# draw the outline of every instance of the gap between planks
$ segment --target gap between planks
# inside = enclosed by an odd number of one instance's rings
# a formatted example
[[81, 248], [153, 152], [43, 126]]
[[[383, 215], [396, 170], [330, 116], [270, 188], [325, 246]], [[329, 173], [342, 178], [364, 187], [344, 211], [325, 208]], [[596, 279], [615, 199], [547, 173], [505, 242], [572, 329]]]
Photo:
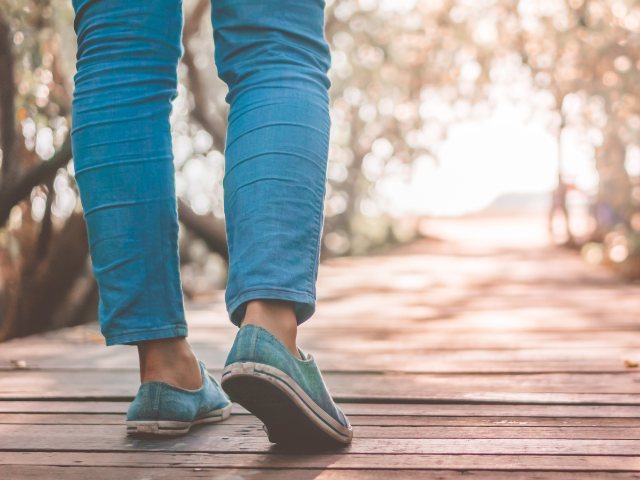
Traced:
[[[548, 417], [492, 417], [466, 416], [446, 417], [412, 416], [350, 415], [350, 421], [353, 426], [362, 427], [497, 427], [505, 428], [518, 427], [574, 427], [578, 428], [587, 427], [597, 427], [640, 428], [640, 418], [579, 417], [575, 418], [571, 417], [558, 418]], [[117, 413], [107, 414], [98, 413], [92, 414], [55, 413], [43, 414], [6, 413], [0, 415], [0, 424], [14, 425], [18, 424], [27, 425], [125, 425], [126, 415]], [[216, 428], [233, 425], [262, 427], [262, 422], [252, 415], [235, 413], [228, 419], [216, 426]]]
[[[410, 453], [416, 455], [460, 455], [464, 454], [481, 455], [524, 455], [623, 456], [638, 457], [640, 450], [640, 440], [600, 440], [556, 439], [497, 439], [457, 438], [453, 439], [355, 438], [348, 447], [335, 452], [322, 448], [308, 449], [305, 453], [346, 455], [359, 454], [397, 455]], [[58, 452], [62, 451], [77, 452], [89, 451], [112, 452], [130, 452], [199, 453], [236, 454], [257, 453], [296, 453], [296, 451], [269, 443], [268, 438], [186, 435], [178, 438], [156, 439], [132, 438], [119, 433], [115, 435], [103, 436], [88, 433], [71, 435], [38, 433], [34, 434], [23, 434], [13, 425], [0, 425], [0, 450], [16, 452], [25, 451]]]
[[[547, 426], [474, 426], [461, 425], [453, 426], [398, 426], [354, 425], [354, 438], [361, 439], [516, 439], [595, 440], [640, 440], [640, 429], [632, 426], [621, 427]], [[118, 424], [0, 424], [0, 433], [12, 436], [32, 436], [65, 437], [69, 436], [86, 437], [122, 437], [126, 433], [124, 420]], [[225, 422], [220, 424], [196, 427], [189, 432], [189, 437], [236, 437], [240, 438], [253, 437], [264, 439], [268, 438], [259, 421], [248, 424], [232, 424]]]
[[[353, 470], [288, 469], [258, 470], [214, 468], [156, 467], [137, 468], [127, 467], [43, 466], [20, 465], [0, 466], [0, 477], [15, 480], [31, 480], [35, 478], [45, 478], [49, 480], [85, 480], [89, 477], [93, 480], [138, 480], [142, 478], [149, 480], [202, 479], [238, 480], [247, 478], [253, 480], [388, 480], [391, 474], [388, 470]], [[428, 479], [451, 480], [575, 480], [577, 472], [539, 471], [476, 471], [468, 470], [461, 471], [445, 470], [411, 470], [398, 468], [393, 471], [394, 477], [409, 480]], [[580, 471], [580, 479], [626, 480], [639, 479], [638, 475], [628, 472]]]
[[[499, 375], [495, 374], [475, 375], [379, 373], [371, 374], [327, 373], [324, 378], [335, 399], [342, 402], [395, 403], [508, 403], [623, 405], [640, 405], [640, 372], [589, 374], [561, 374]], [[136, 372], [116, 372], [104, 371], [100, 373], [67, 370], [62, 372], [28, 371], [6, 372], [0, 376], [0, 397], [6, 400], [17, 399], [100, 400], [131, 401], [139, 386], [139, 378]], [[393, 395], [380, 395], [380, 392], [389, 392]]]
[[540, 455], [417, 455], [405, 454], [391, 455], [369, 454], [281, 454], [277, 453], [263, 454], [246, 453], [225, 455], [145, 452], [119, 452], [115, 453], [93, 452], [0, 452], [0, 465], [24, 465], [118, 467], [157, 468], [169, 467], [208, 468], [277, 469], [317, 469], [328, 470], [359, 469], [364, 470], [385, 469], [388, 475], [393, 475], [387, 470], [444, 470], [563, 471], [574, 472], [571, 478], [576, 479], [575, 472], [597, 471], [602, 472], [638, 472], [640, 468], [640, 456], [576, 456]]
[[[466, 416], [481, 417], [557, 417], [576, 418], [580, 417], [609, 418], [640, 418], [640, 407], [630, 406], [595, 406], [579, 405], [575, 406], [559, 405], [475, 405], [453, 404], [430, 404], [426, 405], [414, 404], [368, 404], [351, 403], [338, 405], [347, 416], [361, 415], [412, 416], [437, 417], [443, 416], [454, 417]], [[127, 412], [129, 404], [125, 402], [113, 402], [97, 401], [93, 402], [29, 401], [0, 401], [0, 413], [87, 413], [122, 414]], [[237, 415], [248, 415], [247, 411], [237, 404], [233, 404], [233, 413]]]

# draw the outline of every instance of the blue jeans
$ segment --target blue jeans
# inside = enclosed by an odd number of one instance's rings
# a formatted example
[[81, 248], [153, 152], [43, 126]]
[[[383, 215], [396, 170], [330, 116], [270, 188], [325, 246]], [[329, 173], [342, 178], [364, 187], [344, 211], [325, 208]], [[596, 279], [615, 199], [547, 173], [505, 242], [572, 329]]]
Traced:
[[[178, 228], [170, 122], [171, 102], [177, 94], [176, 68], [181, 55], [182, 4], [180, 0], [73, 0], [78, 47], [73, 107], [72, 140], [76, 175], [88, 229], [91, 257], [100, 292], [99, 318], [108, 345], [187, 335], [179, 271]], [[216, 49], [215, 58], [220, 78], [228, 85], [230, 109], [225, 158], [224, 201], [230, 260], [226, 301], [231, 321], [239, 326], [250, 299], [278, 299], [293, 302], [299, 323], [313, 315], [322, 222], [330, 123], [328, 101], [330, 54], [323, 32], [324, 0], [212, 0], [212, 19]]]

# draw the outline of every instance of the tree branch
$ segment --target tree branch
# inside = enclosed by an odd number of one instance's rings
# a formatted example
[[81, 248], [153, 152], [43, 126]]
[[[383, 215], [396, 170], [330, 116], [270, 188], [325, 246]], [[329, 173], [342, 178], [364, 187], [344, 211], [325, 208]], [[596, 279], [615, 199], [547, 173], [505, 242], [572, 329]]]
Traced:
[[53, 179], [59, 168], [63, 168], [72, 158], [71, 141], [67, 138], [60, 149], [56, 152], [52, 158], [39, 164], [21, 177], [13, 186], [6, 186], [0, 190], [0, 225], [4, 225], [8, 218], [13, 206], [29, 195], [34, 187]]
[[0, 179], [3, 185], [8, 184], [14, 175], [17, 167], [14, 162], [15, 158], [16, 130], [15, 129], [15, 109], [14, 105], [15, 91], [12, 45], [11, 29], [7, 20], [3, 16], [0, 10], [0, 135], [2, 154], [2, 178]]
[[51, 321], [56, 311], [64, 301], [74, 284], [75, 280], [86, 265], [86, 259], [88, 252], [88, 242], [85, 222], [82, 214], [74, 213], [69, 218], [60, 232], [54, 239], [46, 259], [36, 264], [32, 270], [23, 271], [17, 298], [18, 306], [10, 317], [5, 319], [0, 337], [0, 341], [15, 336], [22, 336], [45, 331], [51, 328]]
[[183, 31], [183, 42], [186, 44], [195, 33], [199, 30], [202, 17], [208, 9], [210, 5], [210, 0], [200, 0], [198, 4], [194, 7], [190, 14], [185, 20]]
[[222, 256], [225, 260], [229, 261], [229, 256], [224, 222], [211, 214], [205, 215], [198, 215], [191, 209], [185, 201], [178, 199], [178, 214], [180, 222], [206, 243], [210, 250]]
[[[208, 114], [206, 110], [208, 103], [204, 87], [194, 61], [194, 56], [189, 48], [189, 41], [198, 33], [203, 15], [207, 12], [210, 6], [210, 0], [200, 0], [185, 20], [183, 32], [183, 39], [184, 53], [181, 62], [186, 66], [190, 90], [194, 98], [194, 107], [190, 112], [190, 117], [212, 136], [214, 143], [219, 149], [224, 150], [226, 125], [218, 125]], [[228, 261], [229, 257], [224, 222], [211, 215], [202, 216], [195, 213], [185, 201], [178, 199], [178, 214], [180, 222], [206, 243], [210, 250], [219, 254]]]
[[194, 106], [189, 113], [190, 117], [202, 126], [202, 128], [212, 136], [214, 144], [221, 150], [224, 150], [225, 141], [226, 137], [224, 132], [226, 128], [218, 125], [211, 119], [206, 110], [208, 102], [200, 77], [199, 73], [194, 63], [194, 57], [186, 45], [182, 59], [182, 63], [187, 67], [187, 76], [189, 80], [189, 87], [194, 99]]
[[189, 87], [194, 99], [194, 107], [190, 112], [191, 118], [197, 122], [212, 136], [214, 144], [221, 150], [224, 149], [226, 133], [226, 125], [221, 125], [214, 121], [208, 114], [206, 109], [208, 104], [207, 96], [198, 71], [195, 65], [194, 56], [189, 48], [189, 42], [198, 31], [200, 27], [202, 17], [209, 7], [210, 3], [209, 0], [201, 0], [199, 2], [185, 21], [185, 26], [183, 32], [183, 39], [184, 53], [182, 58], [182, 62], [187, 68], [187, 75], [189, 82]]

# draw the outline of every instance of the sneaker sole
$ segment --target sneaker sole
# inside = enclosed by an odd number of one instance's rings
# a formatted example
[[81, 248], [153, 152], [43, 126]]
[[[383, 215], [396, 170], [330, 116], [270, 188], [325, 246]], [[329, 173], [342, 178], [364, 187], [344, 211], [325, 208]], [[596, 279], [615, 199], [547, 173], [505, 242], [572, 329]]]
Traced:
[[310, 446], [344, 446], [351, 442], [353, 434], [352, 428], [343, 426], [324, 411], [310, 398], [294, 380], [285, 373], [271, 366], [252, 362], [239, 362], [227, 366], [223, 372], [221, 386], [230, 397], [261, 420], [265, 425], [265, 429], [271, 442], [305, 447]]
[[149, 420], [131, 421], [126, 421], [127, 429], [127, 434], [132, 435], [138, 434], [164, 436], [172, 436], [183, 435], [189, 432], [190, 428], [195, 425], [214, 423], [220, 422], [230, 417], [232, 408], [230, 404], [221, 409], [213, 410], [199, 416], [192, 422], [164, 421]]

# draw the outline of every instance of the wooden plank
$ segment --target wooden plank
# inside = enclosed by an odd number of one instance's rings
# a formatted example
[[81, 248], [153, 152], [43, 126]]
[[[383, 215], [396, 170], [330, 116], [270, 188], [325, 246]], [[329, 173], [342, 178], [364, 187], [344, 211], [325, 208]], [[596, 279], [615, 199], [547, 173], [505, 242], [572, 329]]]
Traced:
[[[640, 440], [640, 430], [636, 427], [556, 427], [471, 427], [467, 426], [447, 427], [439, 426], [435, 427], [413, 426], [354, 426], [354, 434], [355, 438], [365, 438], [369, 439], [380, 438], [390, 439], [394, 438], [403, 439], [536, 439], [570, 439], [613, 440], [617, 439]], [[256, 428], [249, 433], [260, 437], [260, 429]]]
[[[565, 439], [588, 440], [640, 440], [640, 430], [636, 427], [572, 427], [556, 426], [550, 427], [512, 426], [484, 426], [480, 427], [464, 426], [385, 426], [371, 425], [361, 426], [355, 425], [354, 430], [354, 437], [360, 439]], [[92, 436], [117, 437], [126, 433], [125, 422], [117, 424], [65, 424], [61, 431], [61, 424], [22, 424], [0, 425], [0, 431], [10, 431], [12, 436], [43, 436], [54, 437], [58, 435], [85, 437]], [[210, 426], [195, 427], [189, 432], [192, 437], [252, 437], [267, 438], [260, 422], [249, 424], [231, 424], [226, 422]]]
[[[37, 426], [42, 430], [36, 434], [23, 434], [24, 425], [0, 425], [0, 450], [57, 451], [141, 451], [221, 453], [265, 453], [276, 450], [286, 451], [269, 443], [267, 438], [249, 437], [242, 438], [221, 436], [189, 434], [178, 438], [149, 440], [127, 437], [122, 429], [117, 426], [117, 433], [110, 435], [94, 434], [90, 427], [87, 434], [65, 434], [65, 430], [54, 426]], [[355, 438], [352, 444], [343, 450], [344, 454], [428, 454], [451, 455], [469, 454], [482, 455], [525, 455], [529, 454], [548, 455], [637, 455], [640, 450], [640, 440], [513, 439], [493, 439], [489, 442], [484, 439], [377, 439]], [[44, 427], [52, 427], [57, 432], [48, 435]], [[311, 450], [320, 454], [324, 449]]]
[[[442, 358], [438, 358], [438, 354], [432, 353], [428, 355], [391, 353], [376, 354], [374, 358], [351, 361], [348, 355], [340, 353], [321, 353], [314, 356], [325, 375], [338, 372], [374, 374], [381, 373], [438, 374], [540, 374], [563, 373], [568, 374], [627, 373], [639, 371], [626, 366], [625, 361], [636, 362], [640, 360], [640, 354], [614, 355], [608, 359], [572, 359], [552, 361], [540, 360], [529, 361], [523, 360], [503, 361], [477, 360], [452, 361]], [[28, 371], [40, 371], [45, 372], [59, 370], [85, 371], [89, 369], [77, 366], [70, 368], [64, 365], [48, 368], [40, 368], [41, 363], [35, 362], [26, 369], [16, 369], [7, 363], [4, 367], [0, 366], [0, 376], [3, 372]], [[93, 371], [112, 371], [137, 372], [137, 369], [115, 367], [96, 367]], [[200, 355], [199, 359], [209, 365], [223, 363], [208, 361]], [[380, 365], [381, 359], [386, 359], [385, 365]], [[220, 369], [210, 368], [211, 374]], [[346, 364], [344, 368], [339, 367]]]
[[[354, 356], [350, 351], [334, 349], [324, 345], [307, 346], [301, 342], [302, 350], [310, 350], [324, 371], [353, 371], [360, 372], [389, 371], [427, 373], [519, 373], [588, 372], [593, 373], [616, 372], [620, 373], [634, 371], [625, 366], [624, 360], [640, 359], [639, 349], [609, 348], [592, 348], [588, 349], [568, 348], [505, 350], [462, 349], [452, 350], [403, 349], [401, 344], [384, 350], [378, 349], [373, 355], [364, 354]], [[18, 348], [0, 348], [0, 371], [15, 370], [11, 360], [23, 360], [30, 369], [46, 370], [67, 369], [75, 370], [98, 369], [119, 369], [137, 372], [137, 354], [132, 348], [118, 346], [107, 349], [98, 345], [81, 345], [69, 344], [51, 345], [38, 343], [34, 345], [25, 344]], [[193, 345], [198, 357], [214, 370], [226, 360], [228, 345], [219, 346], [197, 343]]]
[[[301, 347], [312, 348], [318, 351], [340, 351], [345, 340], [356, 343], [358, 348], [368, 348], [360, 342], [370, 341], [369, 348], [378, 351], [399, 351], [406, 345], [407, 349], [418, 351], [431, 350], [477, 350], [488, 349], [517, 350], [521, 349], [568, 350], [599, 348], [605, 349], [618, 348], [636, 349], [640, 335], [640, 326], [632, 329], [597, 331], [574, 330], [510, 331], [506, 329], [478, 330], [463, 324], [458, 331], [441, 331], [430, 328], [431, 322], [423, 322], [418, 329], [397, 318], [388, 330], [371, 327], [366, 328], [360, 323], [340, 317], [342, 326], [318, 328], [312, 325], [323, 323], [315, 320], [300, 327], [299, 340]], [[33, 337], [13, 340], [5, 344], [0, 352], [0, 363], [23, 356], [27, 359], [44, 359], [53, 363], [59, 358], [65, 358], [69, 367], [73, 367], [72, 360], [91, 353], [93, 363], [112, 362], [120, 357], [137, 360], [135, 348], [128, 346], [113, 346], [105, 349], [104, 340], [99, 333], [93, 333], [101, 340], [88, 343]], [[200, 355], [208, 354], [205, 349], [212, 348], [217, 353], [228, 353], [237, 332], [237, 327], [224, 328], [204, 328], [190, 329], [190, 339]], [[130, 367], [131, 363], [119, 366]]]
[[[309, 334], [303, 345], [312, 353], [316, 349], [321, 350], [322, 345], [331, 345], [336, 351], [345, 351], [375, 353], [391, 349], [422, 350], [494, 349], [511, 350], [548, 348], [559, 349], [576, 349], [619, 348], [634, 349], [640, 346], [640, 332], [599, 332], [577, 331], [553, 332], [527, 332], [481, 331], [440, 332], [403, 330], [403, 320], [396, 318], [388, 320], [394, 322], [395, 327], [387, 331], [381, 331], [374, 328], [342, 329], [319, 329]], [[220, 342], [220, 331], [213, 329], [202, 329], [193, 332], [194, 342], [216, 344]], [[230, 347], [234, 332], [230, 332], [230, 339], [224, 343]], [[341, 317], [345, 323], [349, 322], [354, 323], [358, 319], [347, 319]], [[301, 340], [303, 338], [301, 327]]]
[[[625, 427], [640, 428], [640, 418], [600, 418], [596, 417], [578, 418], [567, 417], [561, 418], [529, 417], [438, 417], [418, 416], [368, 416], [350, 415], [349, 419], [353, 426], [392, 426], [415, 427], [427, 426], [456, 427], [567, 427]], [[234, 416], [227, 421], [242, 423], [248, 423], [248, 419], [253, 418], [249, 416]]]
[[74, 413], [79, 414], [86, 413], [90, 414], [97, 413], [106, 414], [117, 413], [121, 414], [127, 412], [130, 403], [122, 402], [107, 402], [103, 401], [91, 402], [75, 402], [53, 401], [0, 401], [0, 413]]
[[[300, 333], [301, 346], [310, 349], [341, 351], [348, 345], [354, 352], [362, 350], [372, 352], [407, 349], [419, 351], [430, 350], [492, 349], [509, 350], [532, 349], [578, 349], [617, 348], [634, 349], [640, 345], [640, 330], [628, 331], [582, 331], [578, 330], [556, 331], [510, 331], [500, 328], [485, 331], [461, 328], [460, 331], [433, 331], [428, 328], [429, 322], [424, 322], [424, 327], [417, 331], [410, 328], [404, 328], [405, 322], [400, 318], [394, 317], [387, 331], [372, 327], [363, 327], [358, 317], [352, 319], [339, 316], [342, 326], [327, 328], [316, 328], [301, 326]], [[235, 327], [227, 328], [202, 328], [190, 329], [190, 338], [193, 344], [228, 352], [238, 331]], [[113, 351], [132, 359], [136, 349], [124, 346], [110, 347], [104, 350], [104, 339], [89, 345], [82, 345], [87, 350], [104, 351], [104, 361], [110, 361], [106, 352]], [[29, 354], [28, 350], [38, 345], [51, 348], [50, 352], [63, 349], [42, 338], [21, 349], [18, 341], [8, 342], [7, 348]], [[54, 356], [45, 350], [44, 355]], [[322, 322], [315, 319], [310, 324]], [[351, 327], [343, 326], [350, 324], [355, 325]]]
[[[338, 405], [349, 416], [365, 415], [447, 417], [471, 416], [476, 417], [502, 417], [507, 422], [511, 416], [516, 421], [521, 417], [596, 418], [640, 418], [640, 408], [632, 406], [544, 405], [496, 405], [430, 404], [426, 405], [414, 404], [368, 404], [348, 403]], [[128, 402], [75, 402], [53, 401], [0, 401], [0, 413], [99, 413], [122, 414], [127, 412], [129, 406]], [[234, 403], [233, 414], [247, 414], [246, 410]]]
[[[576, 291], [580, 298], [567, 300], [568, 292], [564, 290], [559, 292], [548, 289], [536, 295], [518, 299], [517, 304], [499, 292], [488, 295], [486, 289], [480, 289], [475, 293], [473, 288], [467, 290], [456, 289], [459, 295], [452, 304], [438, 308], [443, 292], [437, 290], [415, 294], [362, 293], [344, 297], [341, 301], [324, 303], [322, 297], [318, 297], [318, 308], [313, 320], [302, 325], [299, 331], [300, 341], [305, 342], [318, 335], [324, 336], [336, 331], [342, 334], [361, 334], [373, 330], [382, 333], [393, 334], [400, 330], [415, 333], [436, 333], [449, 336], [473, 334], [510, 333], [515, 334], [538, 333], [542, 334], [619, 332], [640, 333], [637, 310], [640, 302], [636, 299], [626, 310], [619, 308], [619, 303], [629, 299], [630, 295], [640, 295], [640, 289], [624, 294], [617, 288], [609, 289], [609, 298], [598, 298], [597, 291], [590, 302], [585, 302], [585, 290]], [[25, 351], [26, 347], [40, 345], [46, 347], [51, 351], [65, 344], [79, 347], [104, 346], [104, 339], [97, 324], [90, 324], [12, 340], [4, 344], [11, 351]], [[208, 344], [214, 333], [217, 340], [213, 345], [222, 345], [232, 341], [238, 329], [228, 320], [227, 312], [204, 311], [203, 320], [194, 322], [187, 305], [187, 320], [192, 341], [196, 345], [206, 339]], [[385, 312], [407, 303], [429, 312], [428, 319], [422, 314], [419, 319], [393, 314], [394, 323], [390, 323]], [[488, 300], [498, 305], [475, 306], [473, 301], [459, 302], [479, 294], [485, 304]], [[348, 312], [354, 303], [364, 307], [367, 311]], [[366, 329], [357, 319], [364, 314], [368, 314]], [[562, 299], [561, 305], [556, 305], [553, 297], [560, 295]], [[376, 303], [383, 307], [369, 311]], [[122, 350], [135, 350], [123, 345]], [[0, 352], [0, 359], [5, 358], [5, 354]], [[555, 320], [561, 315], [563, 322]]]
[[374, 404], [341, 404], [340, 408], [348, 415], [414, 415], [437, 416], [464, 416], [543, 417], [627, 417], [635, 418], [640, 416], [640, 408], [625, 406], [599, 406], [577, 405], [573, 406], [557, 405], [458, 405], [452, 404], [448, 405], [436, 404], [431, 405], [393, 404], [378, 405]]
[[[453, 480], [524, 480], [575, 480], [576, 472], [508, 472], [496, 471], [408, 470], [398, 469], [391, 473], [387, 470], [352, 470], [290, 469], [258, 470], [179, 467], [167, 468], [101, 467], [7, 465], [0, 467], [0, 477], [18, 480], [31, 480], [35, 478], [45, 478], [49, 480], [85, 480], [89, 478], [96, 480], [138, 480], [142, 478], [150, 480], [172, 480], [178, 478], [192, 479], [215, 478], [222, 480], [238, 480], [248, 478], [254, 480], [388, 480], [390, 475], [407, 480], [422, 479]], [[629, 472], [587, 472], [583, 471], [579, 473], [582, 479], [625, 480], [638, 479], [637, 474]]]
[[[571, 404], [640, 405], [640, 372], [617, 374], [543, 374], [521, 375], [487, 375], [407, 374], [333, 373], [329, 372], [324, 375], [327, 384], [334, 397], [338, 399], [391, 402], [395, 399], [419, 402], [545, 403]], [[40, 399], [44, 398], [81, 399], [131, 400], [137, 391], [140, 379], [135, 371], [16, 371], [0, 373], [0, 399]]]
[[[567, 394], [527, 393], [526, 394], [490, 392], [448, 393], [435, 392], [423, 395], [395, 395], [390, 397], [383, 395], [334, 395], [333, 399], [339, 403], [352, 403], [361, 402], [386, 404], [397, 402], [404, 403], [427, 404], [443, 403], [477, 405], [493, 404], [504, 405], [582, 405], [605, 406], [640, 406], [640, 394]], [[94, 393], [54, 391], [47, 391], [39, 393], [26, 393], [0, 394], [0, 400], [29, 400], [72, 401], [76, 400], [87, 401], [130, 402], [134, 399], [134, 394], [99, 392]]]
[[0, 414], [0, 424], [62, 425], [125, 425], [126, 419], [126, 415], [120, 414], [29, 414], [16, 413], [18, 414]]
[[[78, 414], [123, 414], [127, 412], [130, 402], [91, 401], [87, 402], [47, 401], [4, 401], [0, 400], [0, 413], [30, 413], [53, 414], [65, 414], [69, 413]], [[239, 405], [234, 403], [232, 406], [232, 413], [235, 415], [249, 415], [249, 412]]]
[[[358, 280], [363, 283], [357, 291], [344, 292], [334, 289], [331, 294], [318, 293], [318, 306], [312, 322], [304, 323], [299, 331], [303, 338], [327, 330], [344, 332], [364, 330], [361, 323], [354, 320], [367, 313], [367, 326], [380, 332], [396, 331], [398, 326], [388, 322], [389, 311], [403, 329], [419, 332], [568, 332], [638, 331], [638, 298], [640, 288], [627, 289], [625, 285], [613, 285], [594, 289], [583, 286], [575, 289], [543, 285], [507, 285], [452, 287], [431, 288], [424, 291], [414, 292], [403, 290], [378, 292], [365, 290], [366, 280]], [[55, 345], [62, 342], [73, 344], [104, 344], [99, 325], [96, 323], [54, 331], [6, 342], [7, 347], [17, 347], [26, 343]], [[228, 315], [223, 304], [200, 311], [193, 310], [199, 305], [191, 302], [186, 305], [187, 321], [190, 331], [195, 333], [196, 342], [201, 331], [215, 331], [217, 335], [227, 338], [238, 330], [228, 319]], [[388, 273], [382, 269], [373, 275], [384, 276]], [[563, 322], [555, 321], [561, 315]], [[519, 289], [515, 294], [508, 290]]]
[[[515, 302], [499, 295], [487, 296], [486, 300], [493, 302], [493, 306], [476, 304], [472, 297], [486, 294], [482, 289], [458, 290], [457, 304], [440, 305], [436, 296], [444, 292], [423, 292], [411, 295], [404, 293], [389, 294], [388, 292], [356, 294], [331, 304], [318, 297], [319, 309], [311, 324], [301, 330], [313, 333], [337, 329], [347, 332], [357, 330], [359, 324], [354, 320], [366, 316], [368, 325], [380, 332], [391, 332], [396, 330], [390, 320], [398, 321], [401, 329], [417, 332], [474, 332], [483, 333], [492, 332], [562, 332], [577, 331], [594, 333], [616, 331], [638, 332], [637, 312], [620, 310], [613, 305], [602, 310], [602, 305], [591, 304], [577, 305], [582, 299], [570, 295], [560, 304], [554, 304], [553, 298], [528, 298]], [[620, 291], [606, 298], [602, 298], [602, 302], [616, 302], [622, 300]], [[204, 325], [200, 327], [194, 327], [195, 331], [203, 330], [209, 326]], [[611, 323], [604, 322], [602, 317], [611, 317]], [[563, 322], [553, 322], [561, 317]], [[581, 297], [585, 292], [578, 292]]]
[[382, 392], [393, 392], [392, 396], [422, 396], [416, 394], [424, 390], [435, 390], [440, 393], [476, 392], [525, 393], [623, 394], [640, 394], [640, 372], [629, 372], [624, 374], [542, 374], [520, 375], [494, 375], [400, 374], [389, 373], [381, 374], [348, 374], [330, 373], [325, 375], [326, 382], [336, 396], [366, 396], [378, 394]]
[[418, 455], [401, 453], [397, 455], [363, 454], [353, 454], [347, 455], [335, 453], [315, 454], [286, 454], [278, 453], [260, 454], [250, 453], [221, 455], [217, 454], [162, 453], [156, 452], [119, 452], [115, 453], [95, 452], [0, 452], [0, 465], [27, 465], [117, 467], [155, 468], [180, 466], [194, 468], [229, 468], [258, 469], [271, 468], [340, 470], [345, 469], [388, 469], [456, 470], [523, 471], [571, 471], [575, 478], [576, 472], [596, 471], [601, 472], [637, 472], [640, 468], [640, 456], [573, 456], [541, 455], [537, 451], [530, 455]]
[[[417, 416], [368, 416], [350, 415], [350, 423], [356, 427], [372, 426], [381, 427], [471, 427], [555, 427], [591, 427], [640, 428], [640, 418], [604, 418], [598, 417], [574, 418], [570, 417], [560, 418], [530, 417], [439, 417]], [[126, 419], [125, 414], [68, 414], [64, 413], [50, 414], [18, 414], [0, 414], [0, 424], [49, 425], [125, 425]], [[253, 416], [235, 414], [216, 427], [218, 429], [228, 425], [239, 426], [256, 426], [261, 432], [262, 422]]]
[[[311, 351], [325, 370], [373, 371], [378, 370], [425, 372], [529, 372], [628, 372], [623, 360], [634, 360], [640, 344], [640, 329], [636, 312], [631, 323], [637, 331], [612, 331], [608, 337], [594, 331], [540, 331], [542, 318], [551, 325], [566, 325], [566, 315], [561, 315], [563, 322], [553, 320], [557, 315], [547, 315], [511, 331], [512, 326], [522, 320], [522, 312], [517, 312], [514, 318], [496, 323], [496, 318], [459, 319], [450, 317], [426, 322], [394, 318], [394, 322], [386, 322], [387, 327], [369, 325], [365, 330], [359, 321], [339, 315], [340, 321], [332, 326], [326, 323], [333, 318], [318, 318], [302, 326], [299, 337], [302, 348]], [[84, 326], [7, 342], [0, 351], [0, 369], [12, 369], [12, 360], [23, 360], [32, 368], [70, 368], [129, 369], [138, 363], [135, 349], [119, 345], [105, 350], [96, 326]], [[206, 321], [197, 322], [190, 337], [199, 356], [211, 367], [222, 364], [237, 330], [218, 314], [212, 322], [215, 327], [202, 328]], [[615, 346], [615, 337], [634, 342], [634, 347]], [[533, 348], [519, 348], [522, 340], [538, 339]], [[598, 318], [595, 325], [610, 325]], [[207, 312], [199, 312], [203, 318], [209, 316]]]

